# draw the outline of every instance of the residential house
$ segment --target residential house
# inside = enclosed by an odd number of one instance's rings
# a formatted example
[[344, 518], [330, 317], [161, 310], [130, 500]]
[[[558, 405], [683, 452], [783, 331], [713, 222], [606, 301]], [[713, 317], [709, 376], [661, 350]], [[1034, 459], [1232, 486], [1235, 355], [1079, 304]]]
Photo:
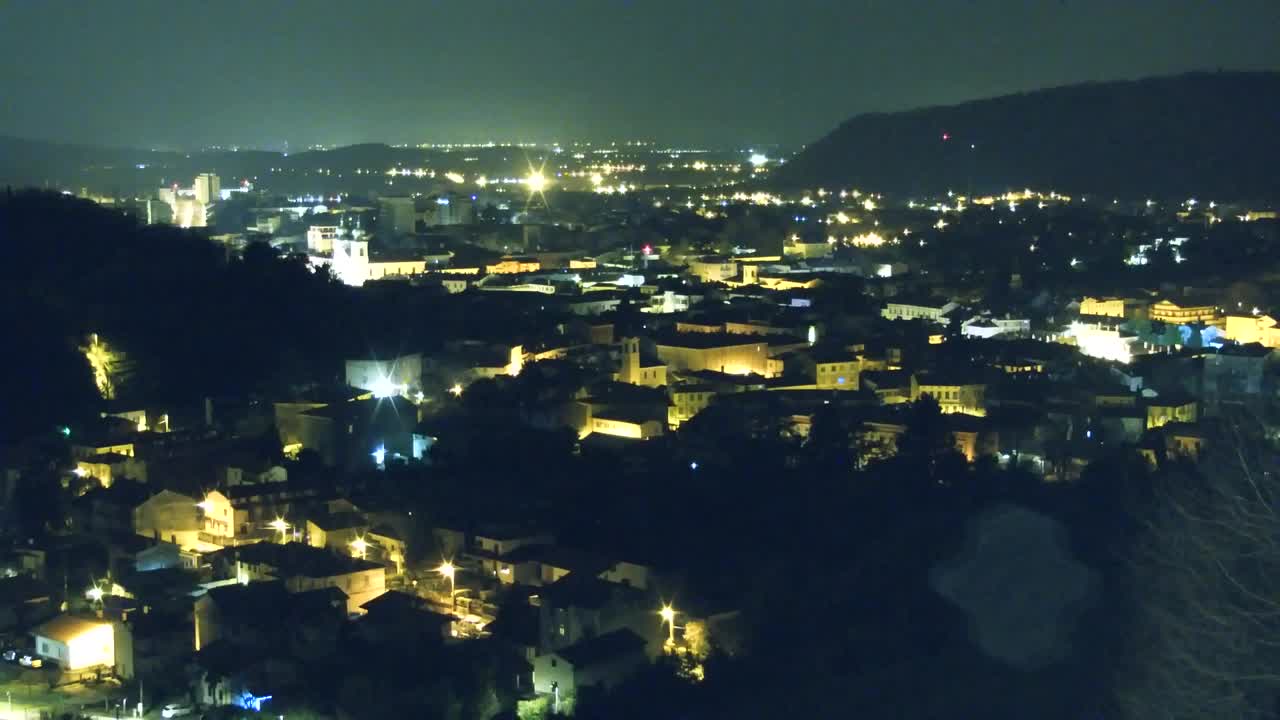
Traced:
[[132, 645], [128, 629], [122, 623], [63, 614], [45, 623], [32, 632], [36, 654], [48, 661], [55, 663], [65, 672], [76, 673], [86, 671], [101, 670], [108, 671], [121, 679], [129, 679], [133, 677]]
[[289, 592], [298, 593], [327, 588], [338, 588], [346, 595], [348, 612], [353, 615], [361, 614], [361, 605], [386, 591], [386, 570], [381, 564], [300, 543], [275, 544], [265, 542], [224, 550], [221, 559], [227, 568], [234, 562], [234, 577], [242, 581], [281, 580]]
[[972, 415], [986, 415], [986, 383], [975, 377], [966, 377], [958, 373], [946, 373], [934, 371], [913, 374], [911, 381], [910, 401], [914, 402], [924, 395], [930, 395], [936, 400], [944, 413], [964, 413]]
[[656, 601], [645, 592], [639, 589], [601, 579], [592, 575], [571, 573], [542, 588], [539, 594], [541, 602], [539, 610], [540, 648], [545, 652], [569, 646], [585, 639], [605, 634], [620, 628], [627, 628], [649, 640], [654, 649], [660, 646], [661, 629], [655, 619]]
[[534, 661], [534, 690], [539, 693], [552, 695], [556, 701], [574, 695], [584, 688], [595, 688], [606, 690], [615, 686], [648, 664], [645, 639], [628, 629], [621, 628], [604, 634], [583, 639], [577, 643], [537, 656]]
[[889, 320], [921, 320], [945, 325], [949, 320], [949, 313], [957, 308], [957, 304], [946, 299], [929, 297], [915, 298], [899, 295], [888, 301], [880, 313], [882, 317]]

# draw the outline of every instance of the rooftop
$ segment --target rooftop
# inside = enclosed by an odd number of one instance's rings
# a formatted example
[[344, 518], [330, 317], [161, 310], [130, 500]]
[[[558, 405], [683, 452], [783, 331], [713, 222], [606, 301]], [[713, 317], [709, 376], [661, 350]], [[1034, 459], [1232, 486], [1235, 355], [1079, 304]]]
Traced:
[[555, 652], [577, 669], [610, 661], [624, 654], [642, 651], [647, 643], [644, 639], [629, 629], [623, 628], [584, 640]]
[[86, 633], [105, 626], [109, 627], [110, 623], [94, 618], [92, 619], [69, 615], [62, 615], [40, 626], [35, 630], [35, 634], [63, 643], [68, 643]]
[[247, 563], [267, 565], [277, 570], [280, 575], [319, 578], [377, 569], [383, 567], [374, 562], [337, 554], [326, 549], [317, 548], [301, 543], [280, 544], [264, 542], [239, 547], [230, 551], [235, 559]]

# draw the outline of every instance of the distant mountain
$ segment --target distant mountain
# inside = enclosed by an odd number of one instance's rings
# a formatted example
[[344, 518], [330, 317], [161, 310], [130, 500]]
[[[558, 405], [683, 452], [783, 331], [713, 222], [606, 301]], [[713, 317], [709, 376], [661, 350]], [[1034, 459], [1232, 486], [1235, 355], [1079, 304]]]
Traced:
[[857, 115], [773, 172], [766, 183], [777, 189], [856, 187], [868, 190], [910, 194], [1001, 191], [1025, 186], [1098, 196], [1242, 199], [1274, 199], [1280, 196], [1280, 72], [1216, 72], [1118, 82], [1082, 84], [939, 107], [893, 113]]

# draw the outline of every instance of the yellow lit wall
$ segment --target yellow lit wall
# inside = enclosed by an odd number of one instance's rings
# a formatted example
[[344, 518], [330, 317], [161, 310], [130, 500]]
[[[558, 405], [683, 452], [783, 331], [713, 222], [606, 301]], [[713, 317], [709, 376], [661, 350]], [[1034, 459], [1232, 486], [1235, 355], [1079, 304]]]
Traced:
[[963, 412], [974, 415], [985, 415], [985, 386], [981, 384], [945, 385], [921, 384], [913, 378], [912, 383], [911, 401], [914, 402], [925, 394], [932, 396], [938, 403], [942, 412], [947, 413]]
[[1119, 318], [1125, 318], [1125, 302], [1123, 298], [1100, 298], [1086, 297], [1081, 301], [1079, 313], [1083, 315]]
[[771, 376], [766, 343], [760, 342], [702, 348], [658, 344], [657, 349], [658, 356], [670, 369], [690, 371], [709, 370], [734, 374], [757, 374], [767, 377]]
[[689, 260], [688, 265], [688, 272], [704, 282], [721, 282], [734, 277], [738, 274], [738, 263], [730, 261], [717, 260], [708, 261], [698, 260]]
[[710, 404], [716, 393], [704, 388], [696, 390], [686, 391], [677, 389], [671, 393], [672, 406], [669, 407], [668, 418], [668, 424], [673, 429], [678, 428], [680, 424], [690, 419]]
[[506, 258], [494, 264], [486, 266], [486, 273], [491, 274], [510, 274], [536, 272], [541, 268], [540, 262], [533, 260], [524, 260], [513, 258]]
[[815, 364], [816, 386], [820, 389], [851, 390], [858, 390], [860, 374], [860, 363], [852, 359], [846, 361]]
[[637, 422], [596, 417], [592, 417], [590, 423], [590, 432], [635, 439], [647, 439], [661, 434], [661, 428], [657, 422]]
[[1196, 402], [1192, 401], [1181, 405], [1166, 405], [1150, 404], [1147, 409], [1147, 429], [1160, 427], [1171, 422], [1195, 422], [1199, 416]]
[[1213, 323], [1220, 317], [1217, 308], [1211, 305], [1185, 306], [1180, 306], [1168, 300], [1163, 300], [1150, 307], [1150, 319], [1173, 324], [1185, 324], [1195, 322]]
[[367, 280], [374, 280], [389, 277], [419, 275], [426, 272], [426, 260], [414, 260], [412, 261], [380, 262], [369, 262]]
[[1277, 328], [1277, 321], [1269, 315], [1228, 315], [1225, 319], [1224, 337], [1242, 344], [1259, 343], [1266, 347], [1275, 348], [1280, 347], [1280, 328]]
[[[115, 645], [114, 628], [110, 622], [76, 621], [70, 627], [75, 634], [69, 637], [48, 637], [36, 632], [36, 652], [41, 656], [56, 661], [62, 669], [71, 671], [100, 666], [115, 666]], [[57, 624], [62, 621], [55, 620], [53, 624]]]

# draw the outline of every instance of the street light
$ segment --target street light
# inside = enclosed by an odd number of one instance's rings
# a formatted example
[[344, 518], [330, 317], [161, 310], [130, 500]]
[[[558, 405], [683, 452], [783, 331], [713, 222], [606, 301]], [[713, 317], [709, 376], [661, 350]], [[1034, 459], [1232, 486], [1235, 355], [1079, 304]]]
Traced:
[[94, 602], [101, 602], [105, 593], [100, 586], [94, 585], [86, 593], [87, 598]]
[[280, 533], [280, 540], [281, 544], [286, 544], [286, 535], [289, 525], [282, 517], [277, 517], [267, 525]]
[[456, 568], [451, 561], [446, 560], [436, 569], [441, 575], [449, 579], [450, 583], [450, 601], [451, 609], [454, 603], [455, 586]]
[[667, 624], [669, 629], [668, 646], [674, 646], [674, 623], [676, 612], [671, 605], [664, 605], [659, 612], [662, 621]]
[[456, 397], [460, 397], [464, 390], [463, 386], [459, 383], [455, 383], [448, 391]]
[[350, 543], [354, 556], [360, 559], [366, 559], [366, 555], [368, 544], [365, 539], [361, 537], [357, 537]]

